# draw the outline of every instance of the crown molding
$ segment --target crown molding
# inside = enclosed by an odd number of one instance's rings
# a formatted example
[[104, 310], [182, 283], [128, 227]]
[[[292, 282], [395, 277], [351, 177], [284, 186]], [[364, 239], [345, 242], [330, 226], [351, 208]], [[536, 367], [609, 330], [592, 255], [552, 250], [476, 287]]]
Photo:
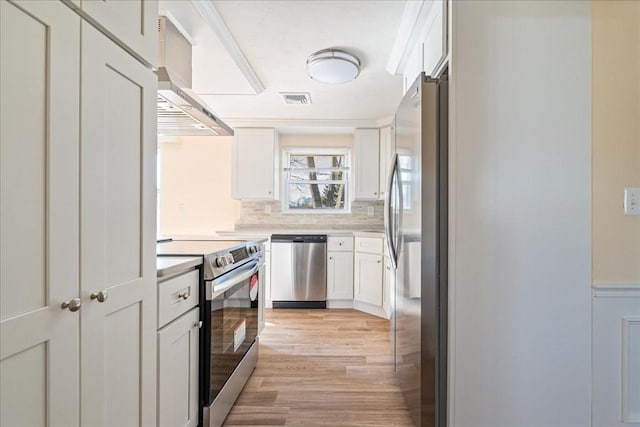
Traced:
[[376, 127], [384, 127], [391, 126], [395, 117], [394, 115], [390, 115], [390, 116], [383, 117], [378, 119], [376, 119]]
[[349, 128], [353, 129], [357, 128], [378, 127], [377, 120], [363, 119], [318, 119], [278, 118], [225, 118], [225, 122], [234, 127], [255, 127], [278, 128]]
[[237, 66], [256, 94], [263, 92], [265, 88], [254, 71], [223, 20], [211, 1], [191, 0], [193, 5], [203, 18], [209, 27], [218, 37], [220, 41], [227, 51]]
[[289, 118], [225, 118], [225, 123], [235, 128], [275, 128], [282, 131], [282, 133], [298, 133], [311, 134], [316, 133], [320, 134], [325, 133], [329, 134], [352, 133], [355, 128], [380, 128], [390, 126], [395, 116], [391, 115], [376, 119], [311, 119]]
[[437, 5], [442, 3], [443, 0], [424, 0], [420, 1], [408, 1], [405, 7], [391, 53], [385, 69], [392, 75], [402, 75], [407, 62], [411, 54], [417, 45], [423, 41], [426, 35], [435, 21], [436, 16], [435, 9]]

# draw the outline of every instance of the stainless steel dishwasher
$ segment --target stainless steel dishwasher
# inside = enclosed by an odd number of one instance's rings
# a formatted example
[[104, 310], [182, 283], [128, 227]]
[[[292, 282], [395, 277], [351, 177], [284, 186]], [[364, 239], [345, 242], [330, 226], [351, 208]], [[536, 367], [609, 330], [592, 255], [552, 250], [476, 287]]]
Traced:
[[271, 285], [272, 308], [326, 308], [326, 249], [327, 235], [303, 235], [277, 234], [271, 236], [271, 254], [272, 260]]

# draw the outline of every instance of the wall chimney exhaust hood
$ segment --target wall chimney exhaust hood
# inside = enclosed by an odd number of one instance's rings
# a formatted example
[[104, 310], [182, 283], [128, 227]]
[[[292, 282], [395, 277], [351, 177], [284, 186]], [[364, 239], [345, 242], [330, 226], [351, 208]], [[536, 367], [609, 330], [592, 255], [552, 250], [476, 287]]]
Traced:
[[205, 107], [204, 102], [200, 101], [195, 95], [189, 93], [184, 89], [191, 89], [192, 81], [192, 47], [189, 42], [166, 17], [162, 16], [158, 19], [159, 46], [158, 69], [156, 73], [158, 77], [158, 95], [157, 99], [158, 135], [179, 136], [197, 135], [202, 136], [228, 136], [233, 135], [233, 129], [224, 123]]

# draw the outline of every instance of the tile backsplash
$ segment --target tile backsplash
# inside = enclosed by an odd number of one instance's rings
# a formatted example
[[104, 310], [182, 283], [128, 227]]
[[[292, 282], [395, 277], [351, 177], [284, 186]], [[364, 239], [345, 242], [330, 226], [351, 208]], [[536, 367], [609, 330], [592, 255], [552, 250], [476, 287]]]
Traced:
[[[376, 231], [382, 231], [384, 224], [383, 210], [384, 206], [384, 201], [353, 201], [351, 207], [351, 214], [341, 214], [289, 213], [283, 213], [281, 201], [246, 201], [241, 202], [240, 220], [235, 226], [236, 231], [247, 230], [295, 228], [314, 229], [324, 230], [329, 229], [340, 229]], [[368, 210], [372, 206], [374, 210], [374, 215], [368, 215]]]

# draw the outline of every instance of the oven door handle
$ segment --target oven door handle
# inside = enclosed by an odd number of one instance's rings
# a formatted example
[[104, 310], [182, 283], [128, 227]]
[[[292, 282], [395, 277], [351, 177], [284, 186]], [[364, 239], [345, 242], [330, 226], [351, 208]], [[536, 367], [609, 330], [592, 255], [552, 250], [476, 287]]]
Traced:
[[255, 262], [239, 268], [231, 273], [230, 278], [224, 277], [219, 278], [212, 281], [207, 281], [205, 286], [206, 290], [206, 300], [209, 301], [233, 287], [249, 278], [259, 271], [261, 264], [259, 261]]

